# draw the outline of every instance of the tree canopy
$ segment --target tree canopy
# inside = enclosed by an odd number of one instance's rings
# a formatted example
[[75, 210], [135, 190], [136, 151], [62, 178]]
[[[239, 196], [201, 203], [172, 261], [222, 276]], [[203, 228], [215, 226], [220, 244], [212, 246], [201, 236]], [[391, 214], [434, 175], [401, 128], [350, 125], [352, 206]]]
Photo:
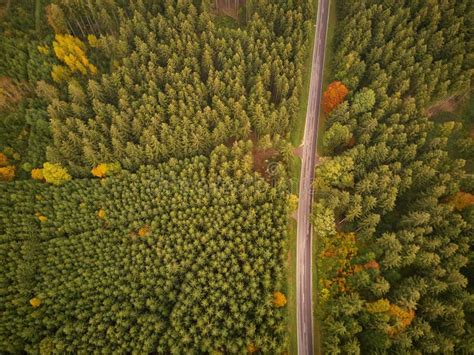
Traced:
[[451, 93], [468, 90], [472, 76], [469, 60], [467, 14], [473, 12], [470, 1], [401, 2], [360, 1], [338, 1], [334, 67], [334, 78], [349, 88], [347, 98], [328, 110], [327, 129], [323, 140], [326, 156], [316, 170], [316, 201], [313, 218], [315, 234], [320, 241], [318, 252], [318, 307], [323, 326], [322, 339], [325, 353], [443, 353], [472, 352], [472, 296], [466, 288], [468, 281], [466, 272], [472, 243], [473, 206], [459, 202], [469, 200], [463, 194], [472, 193], [472, 175], [466, 174], [465, 161], [450, 153], [448, 145], [453, 128], [430, 121], [425, 110], [428, 104]]

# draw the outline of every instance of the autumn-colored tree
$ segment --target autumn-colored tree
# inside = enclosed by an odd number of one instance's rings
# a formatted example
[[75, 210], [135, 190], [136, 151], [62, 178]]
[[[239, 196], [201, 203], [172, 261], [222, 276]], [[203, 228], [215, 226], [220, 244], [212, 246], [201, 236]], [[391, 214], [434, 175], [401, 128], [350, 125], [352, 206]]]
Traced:
[[49, 219], [47, 217], [43, 215], [39, 212], [38, 212], [36, 213], [35, 214], [35, 215], [41, 223], [45, 222]]
[[101, 163], [91, 170], [93, 176], [100, 177], [98, 178], [103, 178], [107, 176], [111, 176], [116, 174], [120, 172], [121, 171], [121, 167], [119, 163]]
[[54, 185], [61, 185], [66, 182], [71, 180], [71, 177], [65, 168], [64, 168], [58, 164], [54, 164], [46, 162], [43, 165], [42, 173], [45, 181]]
[[0, 167], [4, 166], [8, 164], [8, 159], [5, 154], [1, 153], [0, 154]]
[[92, 175], [96, 177], [103, 178], [106, 176], [106, 164], [99, 164], [99, 165], [92, 169], [91, 171]]
[[141, 227], [138, 232], [138, 235], [141, 237], [147, 236], [150, 232], [150, 227], [148, 225], [144, 225], [146, 226]]
[[466, 208], [473, 205], [474, 203], [474, 195], [470, 193], [461, 191], [451, 198], [452, 199], [448, 202], [453, 205], [456, 210], [461, 211]]
[[346, 278], [355, 272], [360, 271], [361, 267], [352, 266], [351, 263], [352, 259], [357, 255], [358, 251], [356, 243], [356, 237], [355, 233], [338, 233], [329, 238], [321, 238], [322, 250], [321, 257], [325, 259], [324, 263], [325, 263], [326, 274], [328, 278], [323, 280], [323, 286], [327, 288], [331, 287], [333, 284], [337, 285], [340, 292], [345, 292], [349, 289], [346, 286]]
[[278, 291], [275, 291], [273, 295], [273, 304], [277, 307], [284, 307], [287, 302], [286, 296], [282, 293]]
[[371, 260], [363, 265], [364, 269], [376, 269], [376, 270], [380, 269], [380, 264], [375, 260]]
[[296, 211], [297, 207], [298, 209], [298, 204], [299, 200], [297, 195], [293, 194], [290, 194], [288, 198], [289, 211], [292, 212]]
[[247, 352], [250, 354], [256, 353], [258, 350], [258, 348], [254, 345], [256, 344], [250, 343], [247, 347]]
[[31, 301], [29, 301], [32, 307], [36, 308], [40, 306], [42, 302], [41, 301], [39, 298], [35, 297], [31, 299], [29, 300]]
[[393, 317], [400, 322], [399, 328], [398, 330], [402, 330], [400, 328], [404, 328], [411, 324], [415, 316], [415, 314], [414, 310], [405, 310], [398, 306], [394, 304], [392, 304], [391, 303], [389, 311], [388, 309], [388, 314]]
[[383, 298], [373, 302], [368, 302], [366, 305], [367, 311], [370, 313], [384, 313], [388, 315], [396, 322], [395, 325], [389, 326], [386, 330], [389, 335], [394, 335], [402, 331], [411, 324], [415, 316], [414, 310], [405, 310], [395, 304], [391, 304], [387, 299]]
[[102, 219], [104, 219], [106, 215], [106, 214], [105, 210], [101, 208], [101, 209], [97, 211], [97, 216]]
[[31, 174], [32, 179], [41, 181], [44, 180], [43, 170], [41, 169], [32, 169]]
[[[57, 58], [66, 64], [71, 72], [78, 72], [84, 75], [97, 73], [97, 68], [92, 64], [91, 64], [86, 56], [85, 49], [86, 51], [85, 44], [79, 39], [70, 35], [61, 35], [57, 34], [53, 43], [53, 47]], [[58, 76], [59, 69], [57, 65], [53, 69], [53, 78]]]
[[329, 113], [342, 102], [348, 93], [348, 89], [342, 82], [338, 81], [334, 81], [329, 85], [327, 89], [323, 94], [323, 109], [325, 113]]
[[95, 48], [99, 46], [99, 42], [96, 36], [92, 34], [89, 34], [87, 37], [88, 42], [91, 47]]
[[15, 166], [11, 165], [7, 165], [9, 166], [1, 167], [0, 168], [0, 181], [11, 181], [14, 179], [15, 175]]
[[60, 65], [53, 65], [52, 69], [51, 76], [53, 80], [54, 81], [58, 83], [64, 82], [70, 79], [72, 73], [71, 72], [67, 67]]

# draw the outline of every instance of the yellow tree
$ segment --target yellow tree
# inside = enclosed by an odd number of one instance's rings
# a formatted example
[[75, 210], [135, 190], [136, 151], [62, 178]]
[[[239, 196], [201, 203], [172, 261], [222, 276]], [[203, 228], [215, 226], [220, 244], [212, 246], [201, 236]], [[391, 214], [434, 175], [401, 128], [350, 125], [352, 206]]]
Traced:
[[79, 39], [70, 35], [63, 35], [57, 34], [53, 43], [53, 48], [57, 58], [66, 64], [67, 67], [58, 66], [54, 66], [52, 74], [53, 80], [60, 81], [67, 77], [67, 74], [77, 72], [81, 73], [82, 75], [93, 74], [97, 74], [97, 68], [89, 62], [85, 52], [86, 48], [84, 43]]
[[[71, 180], [71, 177], [65, 168], [64, 168], [58, 164], [46, 163], [44, 162], [42, 172], [45, 181], [54, 185], [61, 185], [66, 182]], [[37, 176], [39, 177], [39, 172], [36, 172]]]

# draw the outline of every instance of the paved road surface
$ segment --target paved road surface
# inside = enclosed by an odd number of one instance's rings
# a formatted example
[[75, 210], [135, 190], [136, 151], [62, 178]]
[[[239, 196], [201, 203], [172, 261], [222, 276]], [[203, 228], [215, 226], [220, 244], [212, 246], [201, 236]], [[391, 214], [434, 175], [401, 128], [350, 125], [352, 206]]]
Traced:
[[297, 321], [298, 343], [298, 354], [303, 355], [313, 354], [313, 317], [312, 294], [312, 230], [310, 224], [311, 205], [312, 199], [311, 186], [314, 175], [314, 168], [318, 158], [317, 153], [317, 142], [320, 104], [322, 92], [323, 68], [326, 37], [329, 14], [329, 0], [319, 0], [312, 63], [310, 87], [306, 119], [302, 162], [299, 191], [299, 205], [297, 219]]

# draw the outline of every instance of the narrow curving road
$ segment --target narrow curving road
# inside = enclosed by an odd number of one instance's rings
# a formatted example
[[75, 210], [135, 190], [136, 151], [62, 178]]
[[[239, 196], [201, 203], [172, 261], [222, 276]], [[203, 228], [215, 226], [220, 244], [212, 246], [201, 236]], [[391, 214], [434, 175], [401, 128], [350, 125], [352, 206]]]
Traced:
[[299, 206], [297, 216], [297, 322], [298, 344], [298, 354], [303, 355], [313, 354], [313, 314], [312, 291], [312, 229], [310, 223], [312, 196], [312, 181], [314, 177], [314, 169], [318, 159], [317, 150], [317, 144], [319, 117], [322, 88], [324, 59], [329, 13], [329, 6], [330, 0], [318, 0], [318, 8], [312, 62], [311, 76], [303, 144], [303, 151], [299, 191]]

